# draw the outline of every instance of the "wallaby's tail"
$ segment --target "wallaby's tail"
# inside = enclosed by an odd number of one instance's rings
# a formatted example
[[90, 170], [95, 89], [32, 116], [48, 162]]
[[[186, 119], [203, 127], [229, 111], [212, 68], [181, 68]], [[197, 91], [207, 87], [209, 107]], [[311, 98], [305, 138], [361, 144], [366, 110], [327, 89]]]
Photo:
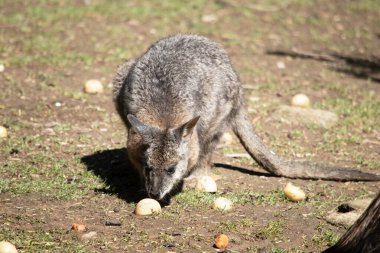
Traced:
[[267, 148], [256, 134], [247, 117], [243, 109], [238, 111], [232, 123], [233, 130], [246, 150], [256, 162], [269, 172], [275, 175], [291, 178], [316, 179], [324, 179], [340, 181], [380, 181], [380, 175], [371, 174], [352, 169], [341, 168], [333, 166], [316, 164], [305, 161], [288, 161], [283, 159]]

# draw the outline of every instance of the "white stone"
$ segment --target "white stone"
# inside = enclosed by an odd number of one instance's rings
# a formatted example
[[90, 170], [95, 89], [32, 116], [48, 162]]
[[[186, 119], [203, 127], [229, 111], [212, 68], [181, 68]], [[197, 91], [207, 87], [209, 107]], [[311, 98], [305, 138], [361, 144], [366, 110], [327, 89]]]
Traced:
[[86, 93], [92, 94], [101, 93], [103, 92], [103, 85], [99, 80], [93, 79], [89, 79], [91, 80], [86, 81], [84, 85], [84, 89]]
[[212, 177], [208, 176], [203, 176], [197, 179], [196, 187], [195, 188], [200, 191], [208, 192], [212, 193], [217, 192], [217, 187], [216, 183]]
[[225, 145], [230, 145], [234, 143], [234, 139], [233, 135], [227, 132], [223, 134], [221, 138], [221, 143]]
[[213, 205], [213, 209], [216, 209], [224, 211], [228, 211], [232, 209], [232, 201], [226, 198], [222, 197], [218, 197], [214, 202]]
[[6, 138], [8, 135], [7, 129], [3, 126], [0, 126], [0, 138]]
[[137, 215], [150, 215], [154, 213], [160, 213], [161, 211], [161, 207], [159, 202], [153, 199], [147, 198], [145, 198], [138, 202], [136, 206], [135, 213]]
[[306, 108], [310, 107], [310, 99], [304, 94], [297, 94], [292, 98], [291, 103], [291, 105], [294, 106], [299, 107]]
[[202, 22], [207, 23], [212, 23], [217, 21], [218, 20], [217, 16], [210, 14], [208, 15], [203, 15], [202, 18]]
[[97, 236], [97, 232], [95, 231], [90, 231], [90, 232], [83, 234], [81, 237], [82, 240], [90, 240], [96, 237]]
[[276, 63], [278, 69], [285, 69], [286, 67], [284, 62], [280, 61]]
[[16, 253], [18, 252], [15, 246], [12, 244], [6, 241], [1, 241], [0, 244], [0, 253]]
[[5, 68], [6, 67], [2, 64], [0, 64], [0, 72], [4, 72]]

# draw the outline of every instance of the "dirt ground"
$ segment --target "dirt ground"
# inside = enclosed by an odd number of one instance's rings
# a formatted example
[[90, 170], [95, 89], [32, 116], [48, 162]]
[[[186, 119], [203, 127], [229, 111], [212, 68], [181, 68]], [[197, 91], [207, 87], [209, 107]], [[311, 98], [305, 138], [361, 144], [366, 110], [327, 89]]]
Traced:
[[[207, 36], [221, 43], [228, 52], [245, 88], [246, 106], [253, 123], [266, 144], [285, 157], [340, 165], [380, 174], [380, 6], [377, 0], [302, 1], [298, 0], [274, 1], [199, 0], [183, 4], [179, 1], [111, 1], [94, 0], [72, 1], [24, 1], [0, 0], [0, 64], [4, 65], [4, 71], [0, 72], [0, 122], [8, 131], [8, 137], [0, 139], [0, 240], [12, 242], [22, 252], [218, 252], [213, 246], [215, 234], [224, 233], [231, 239], [226, 252], [319, 252], [335, 242], [347, 228], [330, 224], [324, 219], [330, 210], [349, 200], [374, 196], [379, 190], [380, 182], [341, 182], [314, 180], [296, 180], [270, 176], [251, 159], [240, 155], [245, 153], [238, 141], [222, 142], [214, 156], [213, 173], [219, 177], [217, 194], [203, 193], [190, 190], [176, 195], [160, 214], [141, 217], [133, 213], [136, 203], [145, 196], [126, 157], [126, 131], [115, 111], [111, 97], [111, 82], [117, 66], [125, 60], [139, 55], [157, 39], [174, 33], [195, 33]], [[328, 129], [277, 120], [271, 116], [281, 104], [289, 104], [293, 94], [306, 93], [312, 101], [312, 107], [338, 113], [338, 124]], [[303, 188], [308, 197], [305, 202], [294, 203], [287, 200], [281, 191], [289, 181]], [[209, 206], [217, 196], [226, 196], [234, 202], [234, 210], [227, 212], [215, 211]], [[83, 83], [89, 79], [100, 79], [104, 85], [104, 93], [92, 95], [83, 92]], [[86, 224], [86, 232], [75, 232], [70, 229], [73, 222]], [[95, 230], [97, 236], [85, 240], [82, 235]], [[108, 226], [107, 221], [120, 221], [118, 226]], [[239, 158], [232, 158], [230, 154], [239, 154]]]

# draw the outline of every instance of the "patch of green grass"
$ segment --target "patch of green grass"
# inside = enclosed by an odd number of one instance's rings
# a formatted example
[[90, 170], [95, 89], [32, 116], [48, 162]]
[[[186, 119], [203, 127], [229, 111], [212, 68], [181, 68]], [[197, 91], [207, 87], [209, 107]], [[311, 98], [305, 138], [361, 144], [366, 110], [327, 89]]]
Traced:
[[[337, 126], [323, 134], [323, 142], [318, 147], [330, 152], [336, 152], [340, 151], [349, 145], [360, 145], [364, 140], [366, 134], [369, 134], [376, 130], [380, 123], [379, 114], [380, 116], [380, 107], [378, 101], [372, 92], [362, 91], [357, 88], [347, 88], [340, 84], [336, 84], [333, 88], [340, 96], [328, 98], [321, 102], [316, 104], [316, 107], [336, 112], [340, 117]], [[361, 164], [365, 163], [364, 161], [360, 161]]]
[[260, 238], [265, 239], [269, 239], [273, 240], [277, 238], [281, 238], [283, 234], [283, 230], [284, 226], [282, 222], [279, 220], [275, 220], [274, 221], [270, 221], [267, 225], [263, 227], [257, 232], [257, 236]]
[[[44, 196], [56, 199], [73, 199], [78, 198], [86, 194], [90, 190], [100, 187], [102, 185], [98, 178], [94, 177], [91, 173], [84, 170], [80, 173], [73, 173], [65, 174], [65, 167], [59, 163], [55, 163], [51, 169], [43, 171], [40, 166], [13, 162], [9, 162], [1, 165], [0, 174], [5, 175], [0, 182], [0, 193], [11, 192], [17, 194], [34, 193], [38, 193]], [[68, 181], [68, 177], [76, 179], [72, 183]]]
[[288, 251], [288, 250], [275, 247], [272, 247], [269, 252], [272, 253], [285, 253], [290, 252], [292, 251]]
[[227, 232], [236, 232], [240, 234], [246, 234], [248, 228], [252, 228], [253, 227], [255, 223], [252, 219], [248, 218], [243, 218], [245, 219], [233, 220], [228, 220], [220, 222], [217, 228], [218, 231]]
[[175, 196], [177, 204], [182, 207], [204, 207], [211, 206], [214, 200], [218, 197], [222, 196], [231, 200], [235, 204], [246, 205], [244, 204], [257, 205], [274, 205], [280, 202], [286, 202], [287, 200], [282, 191], [278, 190], [262, 193], [251, 191], [236, 191], [221, 195], [220, 193], [212, 194], [194, 190], [186, 190]]
[[316, 232], [312, 237], [311, 241], [314, 246], [322, 247], [331, 246], [335, 244], [338, 240], [339, 238], [337, 234], [329, 229], [328, 229], [326, 225], [322, 223], [321, 223], [315, 228]]
[[262, 205], [274, 205], [278, 203], [284, 202], [288, 201], [281, 190], [275, 190], [268, 192], [262, 193], [254, 191], [241, 191], [231, 192], [226, 194], [225, 197], [230, 199], [233, 203], [240, 204], [245, 205], [243, 204]]
[[202, 207], [211, 206], [211, 205], [216, 197], [212, 194], [194, 190], [185, 190], [175, 196], [175, 200], [176, 200], [178, 206], [182, 208], [191, 207]]
[[369, 11], [379, 11], [380, 9], [380, 2], [377, 0], [360, 0], [362, 1], [358, 1], [350, 2], [349, 4], [349, 8], [354, 9], [354, 10], [357, 9]]
[[[56, 158], [46, 149], [36, 149], [36, 144], [40, 144], [44, 141], [38, 137], [30, 137], [20, 138], [12, 137], [2, 143], [4, 144], [0, 150], [5, 154], [9, 154], [8, 159], [0, 162], [0, 173], [2, 176], [0, 183], [0, 193], [10, 192], [15, 194], [32, 193], [38, 193], [44, 196], [60, 199], [70, 199], [77, 198], [84, 195], [90, 190], [100, 187], [103, 185], [100, 179], [85, 169], [78, 159], [74, 159]], [[10, 152], [20, 152], [20, 154], [11, 155]], [[76, 178], [71, 182], [67, 179]]]
[[17, 226], [11, 228], [7, 226], [3, 226], [0, 230], [0, 236], [1, 240], [5, 240], [10, 242], [16, 246], [16, 247], [21, 249], [20, 251], [24, 253], [47, 252], [68, 252], [79, 252], [77, 253], [93, 252], [86, 249], [84, 244], [80, 243], [78, 239], [73, 239], [74, 235], [71, 236], [66, 230], [54, 228], [54, 229], [45, 230], [40, 228], [33, 228], [33, 230], [28, 229], [28, 230], [17, 228]]

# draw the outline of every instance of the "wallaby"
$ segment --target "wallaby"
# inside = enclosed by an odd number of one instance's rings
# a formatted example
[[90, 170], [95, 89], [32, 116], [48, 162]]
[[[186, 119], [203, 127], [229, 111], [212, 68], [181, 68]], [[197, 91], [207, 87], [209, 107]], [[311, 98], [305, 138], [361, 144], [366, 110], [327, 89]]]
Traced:
[[252, 127], [244, 109], [242, 86], [226, 52], [216, 43], [204, 37], [195, 35], [175, 35], [156, 42], [141, 56], [120, 66], [113, 83], [113, 97], [118, 113], [128, 129], [128, 142], [127, 147], [129, 159], [139, 172], [149, 196], [156, 199], [162, 199], [174, 188], [186, 178], [207, 174], [212, 154], [222, 134], [231, 127], [246, 150], [259, 165], [272, 174], [291, 178], [344, 180], [380, 180], [380, 176], [355, 170], [295, 161], [288, 161], [281, 158], [265, 146]]

